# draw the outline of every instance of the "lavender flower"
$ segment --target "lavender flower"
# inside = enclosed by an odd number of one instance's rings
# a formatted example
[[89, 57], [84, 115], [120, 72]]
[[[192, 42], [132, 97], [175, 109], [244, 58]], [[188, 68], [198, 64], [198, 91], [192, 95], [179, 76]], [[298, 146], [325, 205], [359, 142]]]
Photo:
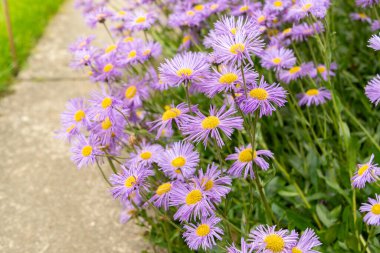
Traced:
[[235, 177], [241, 177], [244, 169], [243, 177], [246, 178], [249, 174], [251, 178], [255, 178], [252, 161], [261, 169], [265, 171], [269, 169], [269, 163], [263, 158], [269, 158], [273, 159], [273, 153], [268, 150], [261, 150], [253, 151], [251, 145], [240, 148], [235, 148], [236, 153], [227, 156], [226, 160], [231, 160], [235, 161], [231, 167], [228, 171], [229, 174]]
[[241, 248], [240, 250], [236, 247], [234, 243], [229, 247], [227, 249], [227, 253], [252, 253], [254, 249], [253, 249], [252, 245], [245, 242], [244, 238], [241, 238]]
[[163, 151], [163, 149], [160, 145], [156, 144], [148, 144], [144, 142], [143, 142], [140, 147], [138, 147], [134, 153], [131, 153], [130, 157], [126, 162], [127, 166], [131, 168], [135, 168], [141, 166], [148, 167], [154, 163], [158, 162], [159, 157]]
[[[254, 83], [247, 85], [248, 91], [247, 97], [244, 95], [238, 97], [237, 101], [240, 107], [244, 113], [252, 113], [256, 111], [256, 110], [260, 110], [260, 118], [264, 115], [271, 115], [276, 109], [274, 105], [280, 106], [281, 107], [285, 105], [286, 101], [286, 91], [282, 87], [275, 83], [271, 85], [265, 82], [264, 77], [262, 77], [259, 84]], [[242, 87], [239, 93], [244, 93], [245, 91]]]
[[379, 0], [356, 0], [355, 2], [357, 3], [355, 4], [361, 7], [368, 7], [379, 3]]
[[380, 75], [378, 75], [371, 80], [370, 80], [368, 84], [365, 88], [365, 93], [371, 102], [377, 106], [380, 101]]
[[367, 212], [365, 216], [364, 217], [364, 221], [369, 225], [371, 225], [380, 226], [380, 195], [376, 194], [375, 197], [375, 198], [376, 199], [368, 198], [368, 202], [370, 203], [364, 203], [360, 208], [360, 212]]
[[377, 51], [380, 50], [380, 36], [378, 35], [373, 35], [369, 41], [369, 43], [368, 47], [369, 47]]
[[175, 187], [175, 182], [167, 182], [158, 186], [153, 196], [149, 201], [154, 203], [155, 206], [159, 208], [163, 206], [164, 210], [168, 210], [169, 206], [169, 202], [171, 193], [172, 192], [172, 188]]
[[287, 70], [282, 69], [282, 70], [279, 71], [279, 79], [287, 84], [294, 80], [299, 79], [297, 78], [303, 77], [309, 75], [314, 66], [313, 63], [309, 62], [311, 63], [304, 63], [299, 66], [298, 65], [294, 66]]
[[242, 129], [243, 119], [240, 117], [236, 117], [232, 116], [237, 112], [232, 107], [227, 110], [225, 105], [219, 110], [212, 106], [209, 112], [211, 116], [207, 116], [207, 117], [200, 112], [195, 112], [197, 116], [191, 116], [186, 123], [181, 128], [182, 133], [189, 136], [185, 140], [195, 141], [197, 143], [203, 141], [204, 146], [207, 146], [208, 141], [210, 137], [215, 140], [219, 146], [223, 146], [224, 144], [219, 131], [223, 132], [229, 139], [235, 128]]
[[163, 172], [169, 177], [173, 179], [179, 179], [183, 180], [184, 178], [188, 178], [192, 177], [199, 162], [199, 153], [196, 151], [194, 151], [194, 147], [192, 144], [184, 142], [175, 142], [171, 148], [169, 148], [159, 157], [158, 164]]
[[215, 239], [222, 240], [223, 230], [216, 226], [221, 220], [221, 219], [214, 216], [209, 217], [211, 218], [204, 218], [206, 217], [201, 218], [201, 223], [185, 225], [184, 228], [186, 231], [182, 234], [186, 242], [190, 249], [195, 250], [201, 247], [204, 250], [210, 249], [216, 245]]
[[103, 153], [100, 148], [100, 142], [94, 138], [90, 137], [87, 139], [83, 136], [79, 136], [76, 142], [71, 149], [72, 155], [71, 159], [76, 165], [79, 169], [83, 167], [95, 164], [95, 162], [100, 158], [96, 157], [99, 156], [103, 154]]
[[363, 164], [359, 164], [357, 165], [358, 169], [355, 173], [351, 180], [352, 180], [352, 186], [358, 188], [364, 188], [366, 184], [366, 183], [370, 183], [375, 182], [380, 179], [379, 178], [380, 174], [380, 169], [377, 164], [373, 162], [374, 158], [374, 154], [372, 154], [370, 159], [367, 163]]
[[291, 252], [294, 253], [301, 253], [299, 252], [306, 253], [319, 253], [319, 251], [315, 251], [313, 248], [318, 246], [321, 245], [321, 242], [320, 242], [318, 237], [312, 229], [308, 228], [307, 228], [300, 238], [296, 245], [292, 246]]
[[268, 69], [274, 69], [278, 70], [282, 68], [289, 68], [295, 65], [296, 61], [296, 59], [292, 50], [283, 48], [282, 47], [280, 48], [270, 48], [266, 50], [260, 55], [261, 59], [261, 62], [262, 66]]
[[299, 105], [301, 106], [306, 105], [310, 107], [312, 105], [318, 105], [326, 103], [329, 100], [331, 100], [331, 92], [328, 90], [322, 87], [323, 88], [315, 89], [310, 89], [305, 92], [306, 93], [298, 94], [297, 96], [299, 99]]

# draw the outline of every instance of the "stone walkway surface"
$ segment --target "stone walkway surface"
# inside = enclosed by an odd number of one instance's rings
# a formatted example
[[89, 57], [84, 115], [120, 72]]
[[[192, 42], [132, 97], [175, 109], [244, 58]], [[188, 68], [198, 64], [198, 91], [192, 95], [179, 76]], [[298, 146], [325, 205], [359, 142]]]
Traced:
[[81, 15], [73, 6], [73, 1], [68, 1], [61, 9], [57, 16], [52, 20], [43, 37], [29, 59], [27, 65], [12, 88], [15, 93], [0, 99], [0, 248], [0, 252], [13, 253], [38, 253], [49, 252], [87, 253], [108, 252], [137, 253], [148, 249], [148, 244], [142, 236], [143, 231], [131, 222], [124, 225], [118, 224], [120, 205], [110, 197], [108, 188], [96, 168], [89, 168], [78, 171], [70, 161], [69, 146], [54, 138], [54, 131], [59, 128], [59, 119], [68, 99], [81, 96], [87, 96], [90, 89], [95, 85], [88, 82], [83, 73], [73, 71], [68, 66], [71, 57], [67, 49], [69, 44], [73, 42], [81, 35], [89, 35], [97, 32], [98, 37], [108, 39], [104, 34], [87, 28]]

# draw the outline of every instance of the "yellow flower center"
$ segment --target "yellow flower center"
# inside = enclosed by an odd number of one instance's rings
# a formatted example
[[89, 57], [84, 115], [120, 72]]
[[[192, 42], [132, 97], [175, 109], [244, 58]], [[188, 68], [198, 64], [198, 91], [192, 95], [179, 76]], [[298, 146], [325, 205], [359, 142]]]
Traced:
[[229, 85], [234, 82], [238, 79], [238, 76], [234, 73], [227, 73], [223, 75], [219, 78], [219, 82], [223, 84], [229, 84]]
[[292, 253], [303, 253], [303, 251], [297, 247], [293, 247], [295, 248], [292, 248]]
[[257, 20], [260, 24], [261, 23], [265, 21], [266, 19], [267, 18], [263, 15], [262, 15], [258, 17]]
[[66, 129], [67, 134], [68, 133], [75, 128], [75, 124], [72, 125]]
[[301, 71], [301, 67], [297, 66], [293, 67], [289, 70], [289, 73], [293, 75], [294, 74], [299, 73], [297, 72]]
[[146, 16], [141, 16], [137, 18], [136, 17], [135, 23], [140, 24], [145, 22], [146, 20]]
[[162, 117], [162, 121], [163, 119], [164, 121], [178, 117], [180, 114], [181, 116], [181, 111], [179, 109], [175, 108], [172, 108], [167, 110], [163, 113]]
[[320, 67], [317, 67], [317, 71], [322, 74], [323, 73], [326, 71], [326, 67], [322, 66], [318, 66]]
[[143, 53], [143, 56], [146, 56], [150, 55], [151, 51], [150, 49], [146, 49]]
[[283, 31], [283, 35], [285, 35], [291, 33], [292, 29], [293, 28], [288, 28]]
[[152, 154], [152, 153], [148, 151], [145, 151], [141, 153], [140, 156], [143, 160], [147, 160], [151, 158]]
[[129, 42], [133, 42], [134, 40], [134, 38], [130, 36], [124, 38], [124, 42], [128, 43]]
[[237, 29], [238, 28], [231, 28], [230, 31], [233, 35], [236, 35]]
[[80, 110], [76, 111], [76, 112], [74, 116], [74, 120], [77, 122], [78, 122], [82, 121], [85, 116], [85, 112], [83, 110]]
[[183, 167], [186, 163], [186, 159], [184, 157], [180, 156], [176, 158], [171, 161], [171, 165], [174, 167], [179, 168]]
[[195, 14], [195, 12], [193, 11], [188, 11], [185, 13], [189, 16], [194, 16]]
[[102, 129], [106, 130], [110, 128], [112, 125], [112, 124], [108, 116], [104, 121], [102, 121], [101, 125]]
[[264, 240], [264, 241], [266, 244], [266, 249], [268, 249], [274, 252], [282, 252], [284, 248], [285, 244], [285, 242], [283, 238], [276, 234], [271, 234], [267, 236], [266, 236]]
[[260, 100], [264, 100], [267, 99], [269, 94], [268, 93], [265, 89], [261, 88], [256, 88], [252, 89], [249, 93], [249, 95], [253, 98]]
[[106, 64], [103, 68], [103, 72], [106, 72], [107, 73], [113, 70], [114, 67], [113, 64], [110, 63]]
[[172, 186], [171, 183], [163, 183], [165, 184], [161, 184], [158, 188], [157, 187], [156, 194], [160, 196], [170, 191]]
[[219, 4], [212, 4], [210, 7], [211, 10], [214, 10], [218, 8], [219, 6]]
[[128, 188], [129, 188], [133, 187], [136, 183], [137, 179], [135, 176], [129, 176], [125, 181], [124, 185]]
[[220, 122], [219, 118], [215, 116], [209, 116], [204, 119], [203, 120], [201, 123], [202, 128], [205, 129], [214, 129], [219, 126]]
[[380, 215], [380, 204], [378, 203], [377, 203], [373, 205], [371, 209], [371, 212], [376, 215]]
[[119, 11], [118, 14], [119, 16], [123, 16], [127, 13], [124, 11]]
[[106, 53], [109, 53], [113, 51], [117, 48], [117, 46], [113, 44], [113, 45], [108, 46], [105, 50]]
[[358, 13], [358, 16], [363, 19], [366, 19], [368, 16], [364, 13]]
[[273, 1], [273, 6], [278, 7], [282, 7], [283, 6], [283, 2], [281, 1], [275, 1], [274, 3]]
[[207, 236], [210, 232], [210, 226], [207, 224], [202, 224], [198, 226], [196, 230], [196, 235], [200, 237], [202, 237]]
[[130, 99], [134, 98], [137, 92], [137, 87], [133, 85], [131, 86], [130, 86], [126, 89], [125, 93], [125, 97], [128, 99]]
[[213, 179], [212, 181], [211, 179], [207, 181], [205, 185], [205, 190], [207, 191], [213, 188], [214, 184]]
[[106, 109], [107, 108], [112, 105], [112, 99], [109, 97], [107, 97], [103, 99], [101, 103], [102, 108]]
[[276, 64], [277, 65], [281, 63], [282, 61], [282, 59], [278, 57], [277, 57], [273, 59], [272, 58], [272, 63]]
[[195, 12], [196, 11], [200, 11], [204, 10], [204, 5], [200, 4], [199, 4], [195, 6], [194, 7]]
[[189, 35], [187, 35], [183, 37], [182, 42], [184, 44], [190, 40], [191, 38], [191, 36]]
[[239, 10], [241, 11], [239, 12], [245, 12], [249, 10], [249, 7], [246, 5], [242, 6]]
[[186, 197], [185, 201], [187, 205], [193, 205], [199, 202], [202, 198], [202, 193], [201, 191], [196, 189], [197, 190], [193, 190], [188, 193]]
[[82, 150], [82, 155], [85, 157], [87, 157], [91, 155], [92, 154], [92, 150], [93, 150], [92, 146], [88, 145], [87, 145], [83, 147]]
[[183, 77], [184, 76], [189, 77], [191, 74], [192, 76], [193, 70], [189, 68], [183, 68], [179, 69], [176, 73], [179, 77]]
[[306, 95], [311, 96], [315, 96], [319, 94], [319, 93], [318, 89], [309, 89], [306, 93]]
[[180, 169], [176, 169], [175, 172], [177, 174], [181, 174], [181, 170]]
[[244, 52], [245, 49], [245, 45], [241, 43], [236, 43], [238, 44], [234, 44], [230, 47], [229, 51], [233, 54], [236, 54]]
[[128, 59], [130, 59], [135, 58], [137, 54], [136, 50], [131, 50], [128, 54]]
[[257, 154], [255, 150], [252, 154], [252, 148], [248, 148], [243, 150], [239, 153], [238, 160], [241, 162], [249, 162], [256, 158], [257, 156]]
[[364, 164], [366, 165], [361, 166], [358, 171], [358, 175], [361, 176], [367, 171], [370, 166], [368, 164]]
[[312, 7], [312, 4], [310, 3], [308, 3], [302, 6], [302, 10], [306, 12], [307, 11]]

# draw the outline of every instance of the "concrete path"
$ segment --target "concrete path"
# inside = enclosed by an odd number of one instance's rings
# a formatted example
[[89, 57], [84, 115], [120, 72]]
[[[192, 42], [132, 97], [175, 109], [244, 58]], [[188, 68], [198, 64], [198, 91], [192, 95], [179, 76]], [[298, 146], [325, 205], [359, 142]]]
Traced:
[[[66, 100], [80, 96], [86, 96], [94, 84], [88, 83], [83, 73], [76, 73], [68, 67], [70, 56], [67, 50], [68, 45], [80, 35], [90, 35], [97, 31], [87, 29], [79, 12], [73, 8], [73, 1], [68, 1], [52, 21], [45, 34], [32, 54], [26, 67], [12, 87], [14, 93], [0, 100], [0, 252], [13, 253], [35, 253], [50, 252], [86, 253], [109, 252], [137, 253], [148, 249], [147, 242], [142, 237], [142, 230], [132, 223], [122, 225], [118, 223], [120, 209], [119, 204], [110, 197], [107, 186], [102, 180], [96, 168], [89, 168], [78, 171], [70, 161], [69, 146], [54, 138], [54, 130], [59, 129], [59, 115], [64, 109]], [[108, 38], [103, 34], [98, 34], [103, 40]]]

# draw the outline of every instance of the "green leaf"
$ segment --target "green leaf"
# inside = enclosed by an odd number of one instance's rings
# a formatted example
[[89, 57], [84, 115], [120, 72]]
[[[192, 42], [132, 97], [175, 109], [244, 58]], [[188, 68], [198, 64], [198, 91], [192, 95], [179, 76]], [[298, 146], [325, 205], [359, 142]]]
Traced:
[[316, 209], [317, 214], [319, 218], [324, 225], [329, 228], [330, 227], [336, 222], [336, 219], [332, 217], [331, 216], [328, 210], [325, 206], [321, 204], [317, 204]]

